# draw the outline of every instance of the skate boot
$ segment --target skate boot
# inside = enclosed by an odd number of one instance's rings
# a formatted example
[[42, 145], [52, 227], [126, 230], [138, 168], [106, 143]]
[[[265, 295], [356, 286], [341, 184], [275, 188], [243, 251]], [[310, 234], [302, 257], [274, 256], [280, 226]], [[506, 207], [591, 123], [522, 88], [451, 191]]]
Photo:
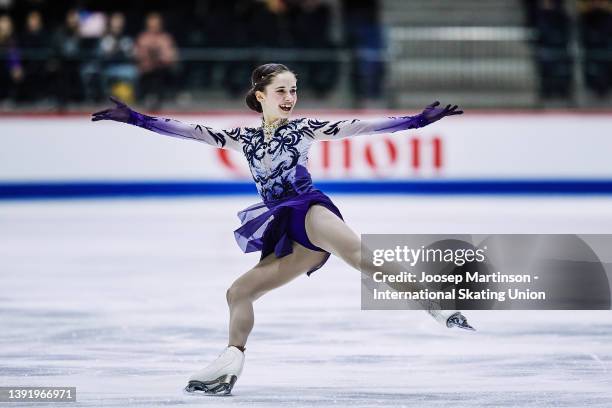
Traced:
[[456, 327], [467, 330], [475, 331], [475, 328], [468, 324], [467, 319], [460, 313], [462, 312], [456, 312], [449, 317], [446, 322], [446, 326], [449, 328]]
[[216, 360], [203, 369], [197, 372], [189, 378], [189, 382], [184, 391], [191, 393], [196, 392], [203, 392], [207, 394], [220, 394], [229, 395], [234, 385], [241, 373], [244, 365], [244, 353], [234, 346], [228, 346], [219, 356]]

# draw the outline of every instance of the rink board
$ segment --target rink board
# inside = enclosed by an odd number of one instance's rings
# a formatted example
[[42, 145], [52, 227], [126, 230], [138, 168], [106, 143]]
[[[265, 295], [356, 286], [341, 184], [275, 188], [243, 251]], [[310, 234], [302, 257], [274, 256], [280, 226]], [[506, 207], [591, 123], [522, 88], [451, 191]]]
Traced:
[[[391, 134], [362, 136], [314, 143], [310, 153], [309, 168], [316, 185], [340, 192], [385, 192], [434, 194], [438, 191], [451, 194], [464, 192], [523, 193], [542, 191], [605, 193], [612, 193], [612, 169], [608, 155], [612, 148], [612, 114], [502, 114], [473, 113], [444, 119], [428, 127]], [[126, 125], [111, 122], [93, 123], [83, 116], [22, 118], [6, 116], [0, 118], [0, 186], [7, 196], [19, 194], [8, 188], [27, 189], [31, 195], [42, 195], [60, 185], [74, 188], [71, 194], [83, 196], [82, 185], [89, 183], [89, 191], [97, 189], [98, 195], [117, 195], [109, 186], [139, 196], [152, 191], [180, 195], [181, 185], [195, 194], [208, 194], [220, 185], [229, 193], [234, 189], [243, 194], [250, 194], [253, 190], [246, 187], [251, 181], [247, 163], [239, 153], [213, 148], [201, 143], [158, 135]], [[258, 125], [256, 115], [226, 114], [190, 116], [171, 115], [179, 120], [220, 128]], [[312, 114], [307, 116], [334, 121], [350, 117], [369, 119], [398, 113], [394, 112], [364, 113]], [[371, 184], [382, 184], [378, 189]]]

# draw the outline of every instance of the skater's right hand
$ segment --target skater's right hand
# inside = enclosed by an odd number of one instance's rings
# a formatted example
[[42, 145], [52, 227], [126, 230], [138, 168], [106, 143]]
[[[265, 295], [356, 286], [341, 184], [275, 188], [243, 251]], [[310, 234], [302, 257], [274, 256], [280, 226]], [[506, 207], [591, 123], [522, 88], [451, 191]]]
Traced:
[[112, 96], [108, 97], [116, 106], [112, 108], [106, 109], [92, 114], [91, 121], [110, 120], [126, 123], [129, 123], [133, 112], [131, 108], [126, 104], [120, 100]]

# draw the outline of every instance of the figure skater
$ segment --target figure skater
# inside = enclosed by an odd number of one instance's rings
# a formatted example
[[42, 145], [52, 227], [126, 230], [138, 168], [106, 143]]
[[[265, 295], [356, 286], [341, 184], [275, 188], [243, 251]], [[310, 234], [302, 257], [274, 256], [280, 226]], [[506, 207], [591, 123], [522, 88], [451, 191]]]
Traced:
[[[284, 65], [273, 63], [259, 66], [252, 73], [252, 86], [246, 97], [246, 103], [250, 109], [262, 114], [262, 126], [219, 130], [196, 124], [187, 124], [171, 119], [150, 116], [136, 112], [120, 101], [111, 97], [114, 107], [92, 114], [92, 121], [109, 120], [127, 123], [164, 135], [200, 141], [219, 148], [236, 150], [245, 155], [262, 201], [238, 212], [242, 225], [234, 232], [237, 243], [244, 252], [261, 251], [260, 261], [251, 269], [235, 280], [226, 293], [230, 313], [228, 345], [216, 360], [190, 377], [186, 388], [187, 392], [202, 391], [209, 394], [230, 393], [243, 368], [245, 347], [254, 323], [253, 302], [264, 294], [291, 281], [305, 272], [308, 276], [323, 266], [332, 253], [363, 273], [374, 273], [365, 264], [361, 265], [361, 238], [346, 225], [340, 212], [330, 198], [314, 187], [307, 166], [308, 152], [312, 143], [319, 140], [332, 140], [362, 135], [393, 132], [426, 126], [446, 116], [463, 114], [456, 106], [440, 108], [438, 102], [429, 105], [419, 115], [368, 120], [344, 120], [334, 122], [303, 118], [289, 119], [297, 101], [296, 75]], [[427, 311], [436, 319], [447, 326], [473, 330], [461, 313], [427, 307]]]

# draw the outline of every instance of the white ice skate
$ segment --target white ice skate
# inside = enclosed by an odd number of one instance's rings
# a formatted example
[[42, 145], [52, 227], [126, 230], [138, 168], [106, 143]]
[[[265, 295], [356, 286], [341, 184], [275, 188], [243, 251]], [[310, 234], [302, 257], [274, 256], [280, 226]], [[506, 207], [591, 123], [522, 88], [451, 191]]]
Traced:
[[207, 394], [220, 394], [229, 395], [232, 389], [243, 369], [244, 363], [244, 353], [234, 346], [229, 346], [219, 355], [220, 356], [205, 368], [197, 372], [190, 377], [185, 391], [190, 393], [197, 392], [203, 392]]
[[447, 310], [442, 310], [440, 306], [439, 302], [430, 300], [422, 302], [422, 304], [426, 310], [435, 320], [449, 328], [455, 327], [466, 330], [475, 331], [476, 329], [467, 322], [467, 318], [459, 311]]
[[468, 323], [466, 318], [460, 312], [456, 312], [453, 314], [447, 319], [446, 324], [448, 328], [456, 327], [467, 330], [474, 331], [475, 331], [475, 328], [474, 328]]

